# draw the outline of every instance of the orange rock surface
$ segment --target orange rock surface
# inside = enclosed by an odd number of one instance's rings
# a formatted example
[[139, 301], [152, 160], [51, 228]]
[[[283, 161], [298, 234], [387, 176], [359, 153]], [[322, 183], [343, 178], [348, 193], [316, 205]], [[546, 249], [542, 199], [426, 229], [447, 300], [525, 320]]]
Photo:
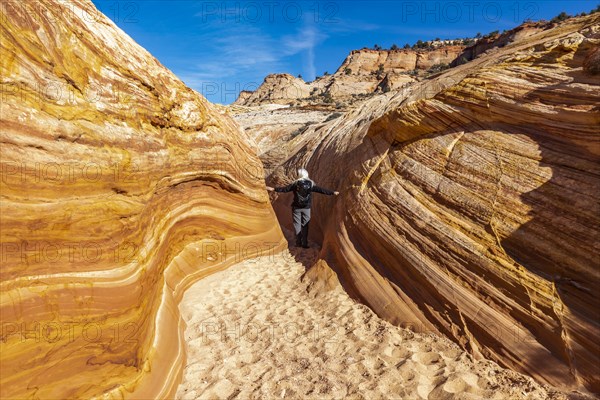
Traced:
[[[599, 311], [600, 153], [600, 84], [592, 66], [600, 44], [600, 14], [569, 20], [553, 28], [532, 33], [435, 78], [366, 101], [340, 118], [308, 129], [287, 144], [287, 155], [269, 179], [276, 185], [288, 182], [296, 167], [305, 165], [318, 185], [341, 191], [339, 198], [317, 197], [313, 206], [312, 238], [324, 243], [320, 256], [325, 262], [313, 274], [331, 280], [323, 265], [333, 268], [347, 291], [391, 322], [446, 334], [478, 357], [485, 357], [564, 389], [600, 391], [599, 356], [600, 328]], [[289, 197], [279, 197], [274, 205], [282, 222], [289, 219]]]
[[97, 396], [143, 398], [167, 398], [175, 394], [185, 356], [182, 344], [183, 323], [177, 306], [184, 290], [193, 282], [236, 261], [281, 249], [285, 244], [264, 189], [262, 166], [247, 138], [232, 120], [186, 86], [86, 0], [63, 2], [40, 0], [28, 2], [1, 2], [0, 65], [2, 92], [0, 116], [1, 168], [1, 289], [0, 398], [87, 398]]

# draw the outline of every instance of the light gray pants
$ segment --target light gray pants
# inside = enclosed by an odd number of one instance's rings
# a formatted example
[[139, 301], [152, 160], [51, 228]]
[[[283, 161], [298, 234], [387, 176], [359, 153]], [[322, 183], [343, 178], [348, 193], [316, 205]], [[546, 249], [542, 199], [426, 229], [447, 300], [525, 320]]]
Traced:
[[305, 208], [299, 209], [294, 207], [292, 210], [293, 223], [296, 237], [296, 245], [308, 246], [308, 233], [309, 223], [311, 216], [311, 208]]

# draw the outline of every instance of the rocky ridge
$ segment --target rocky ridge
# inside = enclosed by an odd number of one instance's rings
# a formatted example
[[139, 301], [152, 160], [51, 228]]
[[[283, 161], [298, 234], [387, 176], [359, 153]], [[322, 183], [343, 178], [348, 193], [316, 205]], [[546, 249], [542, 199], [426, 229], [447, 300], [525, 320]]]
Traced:
[[326, 102], [347, 101], [359, 96], [371, 95], [376, 92], [383, 92], [400, 88], [405, 85], [416, 81], [415, 76], [437, 65], [451, 64], [464, 50], [464, 46], [447, 45], [430, 50], [375, 50], [365, 49], [352, 51], [335, 73], [319, 77], [312, 82], [308, 83], [301, 79], [288, 74], [272, 74], [267, 76], [259, 88], [252, 92], [244, 90], [233, 104], [237, 105], [254, 106], [265, 104], [311, 104], [315, 98], [324, 98]]

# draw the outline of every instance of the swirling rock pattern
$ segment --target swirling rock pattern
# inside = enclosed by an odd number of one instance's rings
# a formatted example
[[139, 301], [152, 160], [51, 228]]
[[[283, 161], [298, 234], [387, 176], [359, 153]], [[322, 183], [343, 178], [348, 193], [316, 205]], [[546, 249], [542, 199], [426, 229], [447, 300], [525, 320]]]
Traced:
[[[593, 58], [600, 43], [600, 17], [596, 14], [567, 21], [551, 29], [537, 32], [428, 81], [418, 83], [397, 93], [377, 96], [337, 119], [306, 131], [289, 146], [290, 157], [269, 177], [275, 185], [287, 180], [297, 165], [305, 165], [319, 184], [343, 192], [338, 198], [315, 198], [312, 237], [324, 243], [320, 256], [334, 268], [346, 290], [391, 322], [446, 334], [478, 357], [488, 358], [561, 388], [600, 391], [598, 345], [600, 341], [598, 283], [600, 160], [600, 105], [598, 77], [583, 62]], [[288, 198], [278, 198], [275, 208], [284, 223], [288, 213]]]
[[285, 244], [264, 190], [262, 166], [247, 138], [233, 121], [188, 87], [85, 0], [65, 2], [41, 0], [29, 2], [1, 2], [0, 62], [2, 93], [0, 128], [2, 180], [1, 185], [1, 313], [2, 323], [0, 397], [5, 398], [78, 398], [99, 396], [145, 398], [167, 398], [175, 393], [185, 356], [182, 344], [183, 325], [177, 306], [184, 290], [196, 280], [242, 259], [277, 250]]

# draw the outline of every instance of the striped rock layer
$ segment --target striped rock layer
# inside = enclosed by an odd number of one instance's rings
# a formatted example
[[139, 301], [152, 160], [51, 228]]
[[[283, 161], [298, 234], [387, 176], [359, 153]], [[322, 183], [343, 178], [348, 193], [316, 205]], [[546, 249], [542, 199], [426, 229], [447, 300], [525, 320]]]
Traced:
[[[323, 241], [321, 256], [336, 273], [347, 291], [393, 323], [446, 334], [477, 356], [493, 360], [561, 388], [600, 391], [599, 354], [600, 330], [599, 326], [600, 174], [600, 80], [597, 67], [600, 41], [599, 14], [569, 20], [551, 29], [539, 31], [428, 81], [417, 83], [398, 92], [374, 97], [341, 118], [309, 128], [288, 144], [288, 158], [269, 178], [276, 184], [285, 182], [299, 164], [306, 167], [319, 185], [341, 191], [339, 198], [316, 198], [313, 208], [313, 239]], [[283, 222], [288, 217], [288, 198], [279, 198], [274, 206]]]
[[183, 325], [177, 306], [185, 289], [195, 281], [242, 259], [279, 250], [285, 243], [264, 189], [262, 166], [246, 136], [228, 116], [219, 112], [198, 93], [190, 89], [102, 14], [87, 0], [68, 1], [39, 0], [28, 2], [1, 2], [0, 64], [2, 95], [0, 106], [1, 218], [0, 306], [2, 329], [0, 345], [0, 398], [88, 398], [92, 397], [167, 398], [173, 396], [184, 364]]

